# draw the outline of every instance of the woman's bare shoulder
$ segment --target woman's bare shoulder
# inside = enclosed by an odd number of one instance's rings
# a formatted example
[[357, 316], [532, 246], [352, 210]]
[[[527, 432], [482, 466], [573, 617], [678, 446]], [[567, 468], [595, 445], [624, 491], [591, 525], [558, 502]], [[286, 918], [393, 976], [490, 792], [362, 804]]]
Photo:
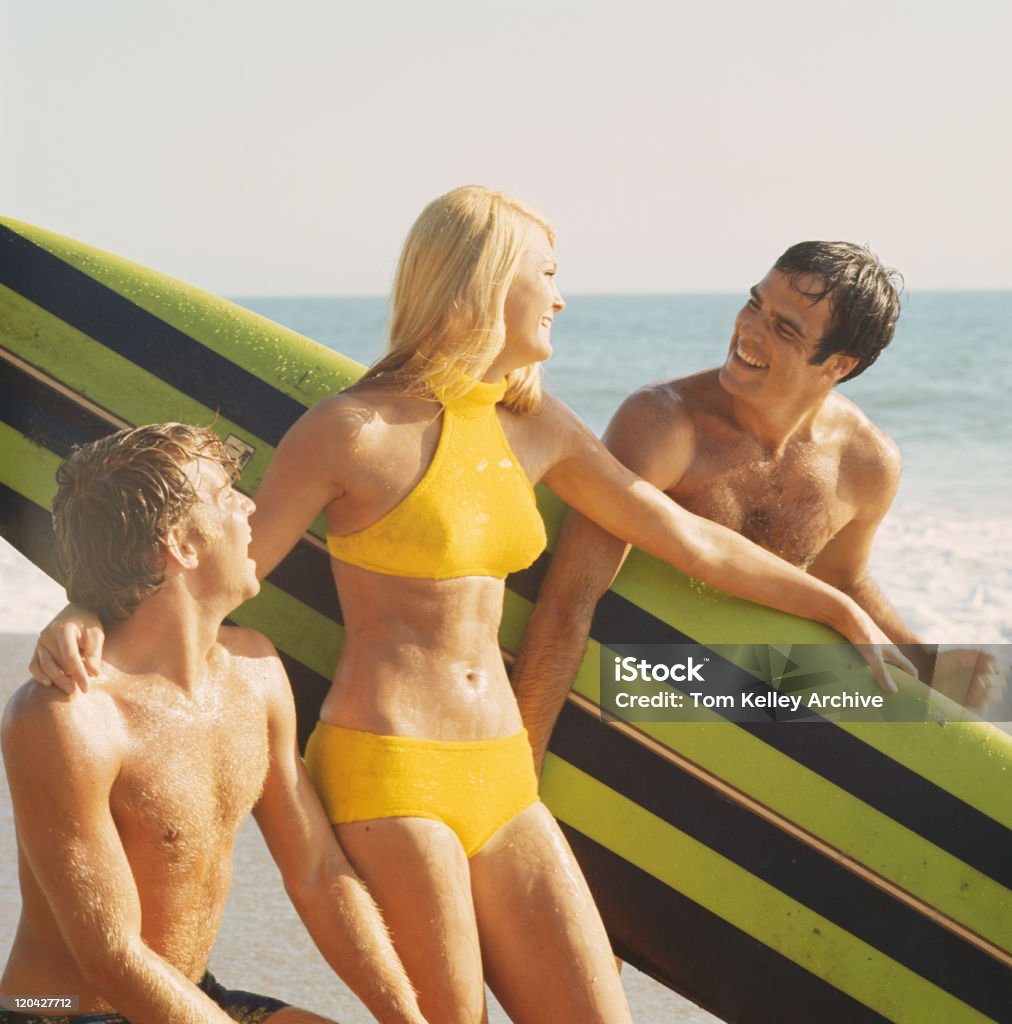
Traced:
[[404, 395], [388, 387], [370, 386], [350, 389], [322, 400], [305, 413], [293, 429], [293, 433], [297, 432], [302, 443], [336, 445], [349, 454], [359, 451], [369, 452], [389, 441], [391, 431], [399, 425], [416, 422], [432, 416], [437, 408], [433, 402]]
[[507, 415], [518, 430], [535, 434], [541, 434], [548, 430], [558, 430], [566, 433], [590, 431], [573, 410], [560, 399], [551, 393], [543, 392], [540, 403], [533, 412], [523, 413], [507, 410]]
[[557, 463], [585, 449], [600, 447], [600, 442], [589, 428], [562, 400], [546, 392], [538, 408], [530, 413], [509, 412], [504, 422], [510, 443], [532, 480], [538, 481]]

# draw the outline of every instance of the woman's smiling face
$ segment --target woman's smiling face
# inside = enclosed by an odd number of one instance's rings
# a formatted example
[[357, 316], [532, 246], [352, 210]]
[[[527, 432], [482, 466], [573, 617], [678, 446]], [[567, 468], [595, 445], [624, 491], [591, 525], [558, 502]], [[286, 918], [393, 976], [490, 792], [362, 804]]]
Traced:
[[552, 352], [550, 333], [554, 316], [563, 309], [565, 304], [557, 288], [555, 278], [557, 268], [553, 247], [546, 233], [539, 228], [532, 232], [531, 239], [521, 255], [519, 265], [504, 304], [505, 342], [503, 349], [487, 376], [489, 380], [498, 379], [515, 369], [548, 359]]

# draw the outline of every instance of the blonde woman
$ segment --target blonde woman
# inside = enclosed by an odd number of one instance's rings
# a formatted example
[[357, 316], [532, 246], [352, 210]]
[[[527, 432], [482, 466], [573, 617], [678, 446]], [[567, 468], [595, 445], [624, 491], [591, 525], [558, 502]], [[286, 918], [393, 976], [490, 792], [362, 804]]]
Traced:
[[[323, 508], [328, 526], [333, 573], [346, 619], [346, 643], [307, 752], [307, 763], [345, 851], [379, 902], [428, 1021], [475, 1022], [484, 1017], [484, 979], [516, 1022], [628, 1022], [629, 1012], [602, 924], [563, 834], [538, 798], [531, 753], [497, 642], [506, 575], [532, 563], [546, 542], [531, 486], [539, 480], [608, 530], [685, 571], [735, 594], [825, 622], [858, 644], [885, 644], [886, 638], [850, 599], [722, 527], [689, 514], [621, 466], [567, 407], [540, 389], [540, 364], [550, 356], [552, 319], [565, 307], [555, 282], [554, 233], [542, 216], [505, 194], [466, 186], [432, 202], [408, 235], [397, 274], [388, 354], [354, 387], [319, 404], [297, 421], [279, 447], [257, 495], [252, 551], [262, 575], [271, 572]], [[32, 670], [40, 680], [59, 676], [47, 646], [80, 676], [79, 626], [50, 627]], [[884, 685], [886, 671], [876, 651], [874, 669]]]

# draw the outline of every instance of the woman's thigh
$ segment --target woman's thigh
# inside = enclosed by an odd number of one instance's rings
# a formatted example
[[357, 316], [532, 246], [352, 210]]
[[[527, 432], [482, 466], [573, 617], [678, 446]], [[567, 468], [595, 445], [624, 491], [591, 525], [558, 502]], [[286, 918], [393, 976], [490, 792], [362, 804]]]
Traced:
[[546, 807], [539, 802], [509, 821], [471, 861], [472, 891], [485, 962], [486, 979], [512, 1020], [521, 1024], [550, 1021], [554, 1024], [611, 1024], [632, 1021], [606, 933], [585, 881], [566, 840]]
[[430, 1024], [477, 1024], [484, 1019], [484, 981], [467, 858], [455, 833], [441, 822], [420, 818], [389, 818], [335, 825], [335, 831], [343, 849], [379, 905], [405, 968], [419, 995], [420, 1009]]

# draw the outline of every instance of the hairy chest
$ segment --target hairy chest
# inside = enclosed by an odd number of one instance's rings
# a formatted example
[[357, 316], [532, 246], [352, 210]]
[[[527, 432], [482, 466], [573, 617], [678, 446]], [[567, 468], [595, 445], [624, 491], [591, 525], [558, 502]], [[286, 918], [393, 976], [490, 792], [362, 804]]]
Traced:
[[811, 443], [796, 443], [779, 455], [773, 456], [752, 441], [726, 441], [722, 444], [713, 443], [701, 445], [687, 473], [671, 495], [690, 511], [726, 526], [801, 568], [808, 568], [835, 535], [853, 517], [853, 506], [842, 497], [839, 458]]
[[229, 852], [239, 826], [260, 796], [268, 768], [268, 747], [266, 721], [253, 725], [248, 708], [232, 708], [222, 703], [219, 707], [181, 714], [164, 708], [134, 710], [127, 756], [112, 793], [111, 808], [125, 848], [132, 861], [157, 862], [165, 871], [186, 871], [215, 860], [217, 852]]

